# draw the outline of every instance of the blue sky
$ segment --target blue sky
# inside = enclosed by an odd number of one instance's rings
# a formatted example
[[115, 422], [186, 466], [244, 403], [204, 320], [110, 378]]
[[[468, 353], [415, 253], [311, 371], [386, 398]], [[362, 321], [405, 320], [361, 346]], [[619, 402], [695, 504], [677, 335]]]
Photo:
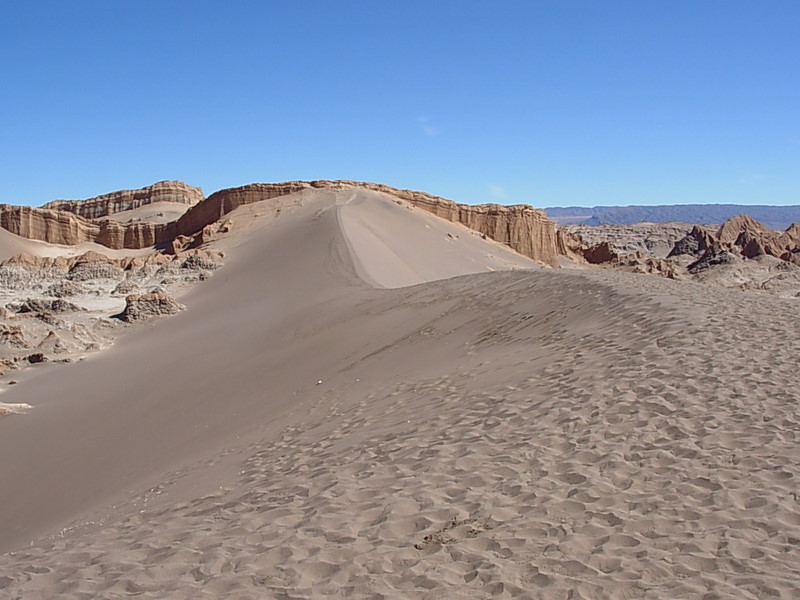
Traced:
[[300, 0], [241, 2], [35, 2], [0, 4], [0, 202], [38, 205], [56, 198], [84, 198], [118, 189], [137, 188], [164, 179], [181, 179], [208, 192], [257, 181], [301, 179], [357, 179], [422, 190], [463, 202], [529, 203], [535, 206], [688, 203], [800, 204], [800, 3], [795, 0], [529, 1]]

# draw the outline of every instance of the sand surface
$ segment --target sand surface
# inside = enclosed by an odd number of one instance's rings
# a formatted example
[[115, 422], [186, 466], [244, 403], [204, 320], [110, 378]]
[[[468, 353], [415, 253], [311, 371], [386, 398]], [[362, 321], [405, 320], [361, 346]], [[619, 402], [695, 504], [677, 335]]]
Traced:
[[107, 216], [106, 218], [124, 223], [142, 222], [157, 223], [167, 223], [176, 220], [184, 214], [193, 205], [175, 202], [156, 202], [125, 211], [120, 211]]
[[[0, 418], [0, 597], [5, 598], [630, 598], [797, 598], [800, 594], [799, 431], [796, 358], [800, 352], [796, 302], [641, 275], [498, 269], [519, 265], [479, 238], [458, 233], [376, 196], [302, 193], [232, 245], [226, 267], [182, 299], [188, 310], [120, 340], [114, 348], [80, 364], [46, 369], [5, 393], [3, 401], [31, 404], [27, 413]], [[443, 245], [462, 244], [464, 249], [439, 262]], [[405, 218], [398, 238], [385, 228]]]
[[0, 227], [0, 262], [8, 259], [17, 254], [24, 254], [41, 257], [69, 257], [78, 256], [90, 251], [96, 252], [114, 258], [120, 258], [130, 256], [144, 255], [152, 251], [148, 248], [139, 250], [123, 249], [113, 249], [91, 242], [87, 242], [72, 246], [51, 244], [37, 240], [30, 240], [16, 235]]

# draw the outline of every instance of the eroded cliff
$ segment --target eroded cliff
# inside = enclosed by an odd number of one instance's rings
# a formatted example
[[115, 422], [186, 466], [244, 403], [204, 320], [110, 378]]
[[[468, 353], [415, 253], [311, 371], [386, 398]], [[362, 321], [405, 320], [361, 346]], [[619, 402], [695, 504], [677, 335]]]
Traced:
[[[275, 198], [307, 189], [323, 189], [344, 190], [350, 188], [362, 188], [384, 193], [407, 202], [446, 220], [460, 223], [533, 259], [556, 267], [559, 246], [555, 223], [546, 217], [543, 212], [526, 205], [505, 206], [494, 204], [466, 205], [421, 192], [394, 188], [386, 185], [362, 182], [318, 180], [307, 182], [259, 183], [221, 190], [204, 199], [198, 201], [177, 220], [164, 224], [142, 222], [136, 223], [121, 223], [97, 217], [132, 208], [134, 203], [144, 204], [182, 195], [188, 202], [202, 194], [199, 189], [176, 182], [164, 182], [131, 193], [119, 192], [84, 201], [50, 203], [39, 209], [0, 204], [0, 226], [20, 236], [52, 243], [73, 245], [83, 242], [95, 242], [114, 249], [136, 249], [169, 244], [179, 236], [196, 240], [207, 228], [238, 207]], [[146, 190], [154, 194], [148, 198]]]
[[97, 219], [121, 212], [135, 209], [150, 204], [164, 202], [193, 205], [203, 200], [203, 193], [200, 188], [191, 186], [181, 181], [162, 181], [149, 186], [135, 190], [121, 190], [84, 200], [57, 200], [46, 203], [41, 208], [69, 212], [88, 219]]

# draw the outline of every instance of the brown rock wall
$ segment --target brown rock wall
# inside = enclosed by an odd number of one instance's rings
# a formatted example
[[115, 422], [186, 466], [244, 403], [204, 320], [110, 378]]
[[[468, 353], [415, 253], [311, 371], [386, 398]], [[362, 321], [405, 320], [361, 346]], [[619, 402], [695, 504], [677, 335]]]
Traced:
[[196, 204], [204, 199], [202, 190], [197, 187], [190, 186], [180, 181], [164, 181], [136, 190], [122, 190], [84, 200], [56, 200], [43, 205], [42, 208], [69, 212], [88, 219], [97, 219], [157, 202], [168, 202], [192, 205]]
[[[388, 194], [452, 222], [457, 222], [510, 247], [519, 253], [546, 264], [556, 266], [560, 244], [555, 224], [543, 212], [526, 205], [503, 206], [495, 204], [465, 205], [425, 193], [394, 188], [380, 184], [349, 181], [318, 180], [309, 182], [260, 183], [222, 190], [196, 203], [176, 221], [166, 224], [136, 223], [124, 224], [109, 220], [83, 217], [79, 215], [107, 215], [116, 210], [128, 210], [132, 201], [145, 203], [162, 200], [180, 188], [176, 182], [164, 182], [133, 192], [123, 191], [80, 202], [53, 202], [40, 209], [0, 205], [0, 226], [20, 236], [52, 243], [73, 245], [83, 242], [95, 242], [111, 248], [135, 249], [170, 243], [178, 236], [193, 237], [238, 207], [279, 197], [306, 189], [335, 189], [361, 188]], [[180, 184], [188, 190], [201, 194], [200, 189]], [[197, 197], [187, 193], [188, 199]]]
[[211, 195], [203, 202], [193, 207], [177, 221], [177, 234], [191, 236], [240, 206], [271, 199], [306, 189], [336, 189], [360, 188], [384, 193], [406, 201], [448, 221], [460, 223], [514, 249], [519, 253], [552, 266], [557, 264], [557, 237], [555, 223], [546, 217], [543, 212], [526, 205], [503, 206], [495, 204], [465, 205], [425, 193], [365, 182], [317, 180], [309, 182], [294, 181], [274, 184], [253, 184], [237, 188], [222, 190]]

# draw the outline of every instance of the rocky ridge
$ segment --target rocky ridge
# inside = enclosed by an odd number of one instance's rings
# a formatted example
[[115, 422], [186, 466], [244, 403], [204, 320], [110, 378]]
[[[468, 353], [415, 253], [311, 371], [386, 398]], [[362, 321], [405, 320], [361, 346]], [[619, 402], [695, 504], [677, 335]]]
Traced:
[[782, 206], [727, 204], [672, 204], [670, 205], [646, 205], [578, 207], [551, 207], [543, 209], [548, 216], [560, 225], [574, 225], [581, 224], [589, 226], [608, 225], [628, 225], [644, 222], [658, 223], [681, 222], [709, 225], [722, 223], [731, 218], [745, 213], [773, 230], [783, 230], [795, 222], [800, 222], [800, 205]]
[[[160, 248], [165, 253], [175, 255], [203, 245], [226, 232], [225, 216], [240, 207], [281, 197], [308, 189], [346, 190], [352, 188], [376, 191], [450, 221], [460, 223], [533, 259], [550, 266], [558, 266], [563, 259], [585, 265], [597, 265], [682, 279], [689, 278], [711, 267], [736, 265], [738, 260], [771, 257], [800, 266], [800, 227], [794, 225], [782, 232], [774, 232], [746, 215], [728, 219], [715, 233], [706, 227], [682, 223], [559, 227], [542, 212], [526, 205], [503, 206], [495, 204], [465, 205], [423, 192], [395, 188], [381, 184], [343, 180], [316, 180], [275, 183], [258, 183], [221, 190], [204, 199], [200, 189], [178, 182], [161, 182], [140, 190], [120, 191], [83, 201], [54, 201], [40, 208], [0, 205], [0, 226], [20, 236], [65, 245], [93, 242], [112, 249]], [[171, 222], [118, 222], [108, 218], [117, 212], [160, 201], [184, 203], [190, 207], [183, 215]], [[751, 281], [744, 275], [734, 278], [743, 286], [742, 280]], [[759, 285], [765, 281], [763, 277], [757, 277]]]
[[685, 237], [692, 230], [693, 224], [675, 222], [661, 223], [642, 222], [630, 225], [567, 225], [559, 228], [577, 235], [586, 243], [591, 246], [607, 242], [619, 253], [633, 253], [638, 252], [659, 258], [665, 258], [672, 249], [677, 241]]
[[[105, 217], [115, 210], [125, 208], [129, 204], [112, 194], [89, 200], [74, 207], [57, 202], [38, 208], [0, 205], [0, 226], [19, 236], [51, 243], [73, 245], [85, 242], [94, 242], [113, 249], [137, 249], [168, 245], [181, 235], [185, 239], [181, 247], [196, 247], [208, 240], [216, 223], [238, 207], [287, 195], [306, 189], [334, 189], [363, 188], [384, 193], [450, 221], [460, 223], [533, 259], [551, 266], [557, 266], [558, 247], [556, 226], [543, 212], [526, 205], [504, 206], [495, 204], [465, 205], [425, 193], [365, 182], [317, 180], [308, 182], [260, 183], [222, 190], [196, 203], [177, 220], [167, 223], [119, 223], [108, 219], [85, 216], [99, 214]], [[138, 202], [143, 202], [146, 188], [133, 193]], [[124, 192], [120, 198], [128, 198], [130, 192]], [[183, 184], [187, 189], [200, 191]]]
[[[606, 235], [604, 241], [591, 245], [584, 242], [582, 237], [573, 233], [571, 251], [590, 264], [633, 272], [657, 274], [674, 279], [688, 280], [735, 288], [766, 291], [786, 297], [800, 297], [800, 226], [793, 224], [784, 231], [774, 231], [746, 215], [740, 215], [729, 219], [716, 229], [695, 225], [681, 238], [676, 241], [665, 257], [655, 255], [639, 244], [640, 240], [630, 239], [631, 226], [604, 227], [598, 236]], [[632, 246], [641, 248], [634, 252], [625, 252], [619, 248], [628, 248]], [[612, 229], [619, 237], [607, 236]]]
[[96, 197], [84, 200], [57, 200], [49, 202], [42, 206], [43, 209], [69, 212], [86, 219], [97, 219], [159, 202], [166, 202], [193, 205], [205, 199], [202, 190], [180, 181], [162, 181], [149, 186], [135, 190], [123, 190], [101, 195]]

